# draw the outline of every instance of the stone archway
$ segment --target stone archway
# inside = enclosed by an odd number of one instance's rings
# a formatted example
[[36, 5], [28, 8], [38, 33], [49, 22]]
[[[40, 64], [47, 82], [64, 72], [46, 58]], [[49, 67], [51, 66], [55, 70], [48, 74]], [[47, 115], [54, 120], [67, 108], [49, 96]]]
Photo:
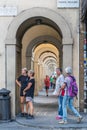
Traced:
[[[50, 75], [49, 76], [53, 73], [55, 69], [52, 69], [51, 70], [52, 66], [54, 66], [53, 63], [54, 62], [56, 67], [57, 67], [59, 67], [59, 52], [58, 48], [55, 47], [55, 46], [48, 42], [46, 43], [41, 42], [41, 44], [40, 44], [35, 48], [33, 50], [33, 61], [34, 65], [35, 77], [36, 85], [36, 89], [35, 93], [36, 91], [38, 95], [39, 90], [41, 90], [43, 88], [44, 84], [44, 79], [46, 74]], [[48, 67], [48, 66], [47, 61], [48, 61], [52, 64], [50, 65], [51, 67]], [[32, 49], [30, 46], [31, 50], [32, 50]], [[28, 62], [27, 62], [28, 64], [30, 63]], [[54, 68], [56, 68], [54, 67], [53, 67]]]
[[[12, 106], [11, 110], [12, 112], [12, 118], [16, 117], [15, 116], [15, 90], [16, 92], [15, 86], [16, 70], [16, 50], [19, 54], [20, 59], [21, 57], [21, 39], [24, 34], [27, 28], [28, 29], [29, 27], [27, 23], [25, 28], [25, 26], [22, 26], [22, 30], [20, 31], [20, 35], [17, 39], [17, 32], [20, 27], [20, 26], [25, 24], [24, 22], [28, 20], [29, 19], [40, 16], [40, 17], [44, 17], [52, 21], [57, 25], [55, 26], [60, 28], [62, 35], [63, 52], [64, 55], [63, 60], [63, 66], [71, 65], [72, 67], [72, 48], [73, 40], [71, 31], [69, 26], [66, 20], [58, 13], [50, 9], [46, 8], [32, 8], [24, 11], [19, 14], [19, 15], [14, 18], [8, 29], [7, 36], [5, 41], [6, 51], [6, 85], [9, 90], [11, 90], [11, 94]], [[68, 61], [65, 60], [68, 55], [69, 59]], [[69, 51], [67, 54], [66, 50], [70, 50]], [[53, 24], [51, 23], [49, 24], [51, 24], [50, 26]], [[22, 31], [22, 35], [21, 33]], [[69, 56], [68, 54], [69, 52]], [[11, 57], [12, 55], [12, 59]]]
[[62, 67], [62, 51], [63, 45], [59, 42], [61, 41], [57, 41], [59, 40], [51, 36], [46, 36], [48, 35], [44, 36], [41, 36], [37, 37], [30, 42], [27, 48], [26, 53], [26, 62], [27, 68], [31, 67], [31, 61], [30, 63], [32, 55], [32, 51], [33, 47], [37, 47], [38, 46], [42, 43], [44, 43], [44, 38], [46, 42], [50, 43], [56, 47], [59, 51], [61, 53], [59, 55], [60, 59], [60, 63], [59, 61], [60, 65], [58, 66]]

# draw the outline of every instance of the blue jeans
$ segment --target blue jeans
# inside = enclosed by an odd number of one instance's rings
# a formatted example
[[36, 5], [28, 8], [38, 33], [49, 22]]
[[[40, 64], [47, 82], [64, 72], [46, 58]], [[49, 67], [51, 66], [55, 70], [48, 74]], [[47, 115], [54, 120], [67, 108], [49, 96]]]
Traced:
[[68, 96], [64, 96], [63, 99], [63, 120], [67, 120], [67, 104], [68, 106], [73, 113], [74, 113], [76, 117], [80, 117], [80, 115], [76, 109], [74, 108], [73, 103], [73, 98]]
[[63, 116], [63, 110], [62, 106], [63, 100], [63, 96], [58, 96], [58, 106], [59, 104], [58, 111], [58, 115]]

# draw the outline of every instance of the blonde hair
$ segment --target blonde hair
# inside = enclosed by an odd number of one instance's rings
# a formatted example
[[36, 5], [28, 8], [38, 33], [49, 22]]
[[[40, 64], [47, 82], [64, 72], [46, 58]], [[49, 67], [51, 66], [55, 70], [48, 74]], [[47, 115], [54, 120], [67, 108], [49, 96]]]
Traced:
[[32, 74], [33, 77], [35, 75], [35, 72], [32, 70], [27, 71], [31, 74]]
[[22, 68], [22, 70], [23, 70], [27, 73], [28, 72], [27, 68]]

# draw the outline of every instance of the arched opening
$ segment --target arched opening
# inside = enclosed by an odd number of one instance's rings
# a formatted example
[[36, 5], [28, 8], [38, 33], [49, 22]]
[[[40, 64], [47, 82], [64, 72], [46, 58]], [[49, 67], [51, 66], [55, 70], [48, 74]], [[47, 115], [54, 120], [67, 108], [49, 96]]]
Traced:
[[[27, 30], [23, 36], [22, 41], [22, 53], [21, 57], [22, 63], [22, 67], [28, 66], [26, 67], [29, 69], [33, 69], [35, 72], [35, 78], [36, 84], [35, 95], [38, 95], [39, 91], [44, 87], [44, 81], [45, 75], [49, 75], [49, 78], [55, 71], [57, 66], [62, 68], [62, 63], [63, 63], [62, 59], [63, 54], [62, 47], [62, 37], [60, 32], [56, 30], [52, 27], [48, 25], [44, 25], [40, 23], [40, 25], [36, 25], [32, 26], [28, 29]], [[19, 35], [18, 33], [17, 37], [17, 39]], [[19, 29], [18, 32], [19, 34]]]
[[55, 71], [57, 66], [58, 68], [59, 66], [59, 51], [54, 45], [47, 43], [43, 43], [39, 45], [35, 48], [35, 49], [33, 53], [34, 63], [34, 70], [36, 74], [35, 78], [36, 80], [36, 91], [38, 95], [38, 91], [42, 89], [44, 86], [44, 79], [46, 75], [49, 75], [49, 78]]
[[[23, 12], [16, 17], [15, 18], [11, 24], [8, 30], [8, 33], [6, 39], [6, 85], [9, 90], [11, 90], [12, 102], [12, 115], [15, 116], [15, 112], [18, 112], [19, 110], [19, 100], [19, 90], [16, 86], [15, 88], [15, 79], [20, 73], [21, 67], [23, 67], [27, 66], [28, 69], [35, 69], [37, 62], [35, 62], [35, 60], [36, 58], [40, 59], [45, 62], [43, 63], [46, 65], [48, 65], [48, 67], [54, 68], [57, 66], [64, 67], [68, 65], [71, 65], [72, 67], [72, 43], [73, 43], [71, 31], [67, 23], [61, 15], [51, 10], [43, 8], [43, 14], [40, 14], [42, 8], [33, 8]], [[34, 52], [35, 53], [38, 55], [38, 57], [33, 57], [34, 56]], [[11, 54], [13, 57], [12, 59], [8, 58], [10, 57]], [[56, 48], [58, 50], [56, 51], [52, 51], [54, 50], [56, 50], [52, 48]], [[67, 52], [66, 54], [66, 50], [68, 50], [69, 48], [69, 53]], [[67, 55], [69, 59], [65, 60], [67, 57]], [[13, 72], [11, 69], [11, 66], [13, 68]], [[41, 49], [39, 50], [40, 45], [41, 45]], [[55, 64], [51, 64], [52, 61]], [[48, 52], [50, 52], [49, 54], [48, 56]], [[42, 53], [41, 51], [42, 49]], [[9, 74], [9, 78], [8, 76]]]

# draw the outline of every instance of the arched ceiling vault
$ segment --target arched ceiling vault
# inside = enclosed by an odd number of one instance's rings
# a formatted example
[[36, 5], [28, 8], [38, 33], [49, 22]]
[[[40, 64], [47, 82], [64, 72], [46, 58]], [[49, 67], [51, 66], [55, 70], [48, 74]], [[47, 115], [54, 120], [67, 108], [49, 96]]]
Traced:
[[49, 58], [51, 58], [52, 57], [57, 60], [57, 58], [54, 54], [50, 52], [50, 53], [45, 52], [38, 58], [43, 61], [48, 57]]
[[17, 39], [22, 39], [22, 38], [25, 33], [26, 31], [27, 33], [27, 30], [37, 25], [38, 26], [43, 26], [43, 25], [53, 28], [58, 34], [59, 32], [60, 37], [62, 37], [62, 34], [59, 28], [54, 22], [47, 18], [43, 17], [35, 17], [28, 19], [23, 22], [19, 28], [17, 32], [17, 36], [16, 34]]
[[42, 57], [44, 53], [50, 54], [54, 56], [56, 58], [59, 56], [55, 53], [51, 51], [45, 51], [41, 53], [39, 57], [40, 59]]
[[51, 59], [49, 59], [45, 61], [44, 64], [48, 64], [49, 63], [54, 64], [55, 63], [56, 65], [56, 61], [53, 59], [49, 60]]
[[[34, 58], [35, 60], [42, 59], [42, 56], [44, 58], [48, 56], [52, 56], [56, 58], [60, 57], [59, 56], [59, 53], [57, 49], [55, 49], [57, 48], [50, 44], [42, 44], [38, 46], [33, 53], [34, 53]], [[55, 54], [55, 52], [56, 52], [56, 53]]]
[[45, 57], [45, 59], [43, 59], [43, 61], [44, 63], [49, 60], [50, 61], [54, 60], [57, 64], [57, 60], [53, 57]]

